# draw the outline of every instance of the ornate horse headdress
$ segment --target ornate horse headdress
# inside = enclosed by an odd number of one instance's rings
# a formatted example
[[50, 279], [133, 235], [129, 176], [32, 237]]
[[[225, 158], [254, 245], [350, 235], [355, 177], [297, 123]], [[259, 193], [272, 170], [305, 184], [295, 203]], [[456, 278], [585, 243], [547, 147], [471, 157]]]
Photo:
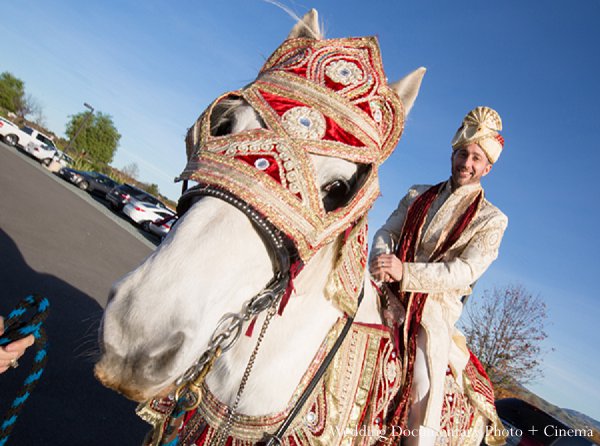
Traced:
[[[376, 37], [320, 40], [300, 38], [286, 40], [267, 61], [255, 81], [238, 91], [225, 94], [213, 102], [189, 130], [186, 141], [188, 164], [179, 178], [222, 189], [242, 199], [291, 239], [302, 262], [306, 263], [318, 250], [341, 234], [345, 234], [330, 295], [339, 308], [350, 314], [355, 311], [355, 299], [362, 284], [367, 249], [366, 214], [379, 194], [377, 168], [393, 151], [403, 130], [404, 114], [402, 102], [396, 93], [387, 85]], [[320, 197], [311, 154], [341, 158], [363, 166], [359, 189], [343, 207], [327, 212]], [[263, 120], [265, 127], [225, 136], [211, 136], [211, 115], [216, 105], [226, 98], [242, 98], [250, 104]]]

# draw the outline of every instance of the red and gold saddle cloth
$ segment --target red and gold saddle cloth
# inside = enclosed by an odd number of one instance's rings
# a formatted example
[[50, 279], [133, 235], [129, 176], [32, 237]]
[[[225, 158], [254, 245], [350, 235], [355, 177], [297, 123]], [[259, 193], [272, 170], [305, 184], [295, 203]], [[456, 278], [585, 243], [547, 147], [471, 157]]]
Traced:
[[[373, 444], [383, 428], [382, 422], [393, 395], [398, 391], [401, 377], [400, 368], [388, 330], [384, 326], [354, 323], [329, 368], [298, 415], [293, 421], [283, 439], [283, 445], [318, 445], [329, 446], [347, 444], [360, 445]], [[227, 446], [247, 446], [259, 443], [265, 438], [265, 433], [273, 433], [284, 420], [312, 378], [343, 327], [344, 319], [340, 319], [332, 328], [283, 412], [260, 417], [237, 415], [226, 441]], [[187, 415], [179, 434], [179, 445], [209, 445], [220, 435], [219, 430], [227, 420], [227, 407], [205, 388], [204, 400], [198, 410]]]
[[471, 352], [471, 357], [462, 375], [463, 384], [462, 390], [449, 366], [447, 371], [444, 386], [444, 395], [440, 428], [436, 441], [436, 445], [454, 446], [477, 446], [481, 444], [481, 434], [484, 433], [485, 444], [493, 446], [505, 444], [505, 439], [502, 435], [503, 428], [495, 410], [493, 386], [478, 359]]
[[[387, 327], [355, 323], [327, 372], [285, 434], [282, 444], [288, 446], [315, 445], [323, 446], [340, 445], [397, 444], [402, 438], [402, 429], [383, 425], [382, 420], [400, 386], [401, 370]], [[495, 410], [493, 389], [489, 379], [476, 357], [471, 354], [471, 359], [464, 370], [462, 390], [449, 366], [446, 377], [440, 429], [436, 445], [479, 445], [483, 431], [486, 444], [494, 446], [504, 444], [505, 438], [500, 435], [503, 429]], [[263, 416], [237, 415], [225, 442], [216, 441], [227, 419], [227, 406], [222, 403], [204, 386], [204, 399], [199, 409], [187, 414], [178, 434], [178, 446], [222, 444], [229, 446], [248, 446], [262, 443], [266, 433], [274, 433], [284, 420], [312, 378], [342, 329], [344, 320], [340, 319], [332, 328], [290, 400], [286, 409], [279, 413]], [[168, 407], [161, 408], [163, 413], [172, 411], [172, 403], [166, 403]], [[152, 444], [150, 437], [147, 444]]]

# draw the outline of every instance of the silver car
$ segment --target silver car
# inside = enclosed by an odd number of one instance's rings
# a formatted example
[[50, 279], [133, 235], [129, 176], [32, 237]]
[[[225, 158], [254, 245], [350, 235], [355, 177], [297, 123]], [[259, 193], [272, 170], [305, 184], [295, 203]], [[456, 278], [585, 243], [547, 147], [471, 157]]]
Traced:
[[164, 219], [149, 223], [148, 228], [149, 232], [156, 235], [160, 237], [161, 241], [165, 238], [170, 231], [172, 227], [177, 221], [177, 215], [173, 215]]

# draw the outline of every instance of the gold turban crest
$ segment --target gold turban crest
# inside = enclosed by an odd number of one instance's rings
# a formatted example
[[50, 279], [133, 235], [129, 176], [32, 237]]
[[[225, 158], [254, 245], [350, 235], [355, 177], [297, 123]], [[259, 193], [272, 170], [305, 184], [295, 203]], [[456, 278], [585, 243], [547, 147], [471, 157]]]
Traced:
[[457, 131], [452, 140], [452, 146], [453, 150], [460, 148], [473, 143], [478, 144], [485, 153], [489, 161], [493, 164], [497, 161], [504, 146], [504, 139], [499, 133], [502, 129], [502, 122], [498, 113], [489, 107], [479, 106], [469, 112], [464, 118], [461, 126]]

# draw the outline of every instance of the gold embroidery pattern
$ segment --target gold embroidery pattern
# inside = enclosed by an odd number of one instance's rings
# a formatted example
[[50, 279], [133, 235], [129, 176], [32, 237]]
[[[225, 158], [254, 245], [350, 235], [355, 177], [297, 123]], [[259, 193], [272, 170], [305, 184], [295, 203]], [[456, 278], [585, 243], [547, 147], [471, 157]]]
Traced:
[[324, 118], [322, 113], [310, 107], [295, 107], [283, 113], [282, 120], [282, 125], [291, 136], [298, 138], [317, 140], [322, 139], [325, 134], [326, 128], [325, 118]]
[[497, 414], [494, 403], [494, 393], [493, 388], [487, 377], [481, 375], [470, 360], [463, 373], [464, 393], [478, 413], [482, 415], [490, 423], [491, 428], [486, 430], [486, 434], [485, 438], [486, 444], [493, 446], [505, 444], [506, 438], [503, 433], [504, 429], [502, 424]]
[[450, 446], [470, 444], [469, 439], [470, 436], [479, 437], [472, 429], [476, 427], [472, 423], [475, 412], [473, 408], [469, 403], [467, 397], [462, 393], [455, 380], [453, 374], [449, 373], [445, 377], [444, 388], [445, 395], [443, 400], [442, 413], [440, 427], [440, 431], [436, 440], [436, 445], [446, 445]]
[[[392, 397], [399, 389], [400, 365], [396, 357], [386, 327], [354, 324], [330, 367], [299, 414], [292, 423], [283, 440], [285, 446], [311, 445], [326, 446], [351, 444], [356, 445], [372, 444], [381, 428], [381, 421], [388, 409]], [[263, 438], [265, 432], [273, 433], [294, 405], [300, 396], [333, 344], [345, 321], [341, 318], [332, 328], [289, 402], [285, 412], [259, 417], [252, 417], [238, 414], [231, 431], [231, 446], [243, 446], [254, 444]], [[197, 412], [186, 425], [180, 435], [185, 444], [194, 440], [190, 433], [194, 432], [196, 439], [201, 433], [204, 439], [203, 444], [209, 444], [226, 417], [227, 409], [205, 386], [205, 399]]]
[[367, 224], [367, 218], [363, 217], [351, 230], [341, 248], [326, 288], [326, 297], [332, 301], [338, 308], [348, 315], [352, 315], [356, 313], [358, 305], [358, 297], [362, 288], [367, 260], [367, 253], [368, 249], [367, 238], [368, 227]]
[[326, 75], [333, 81], [341, 84], [345, 86], [358, 84], [359, 82], [363, 80], [363, 74], [359, 67], [354, 63], [343, 60], [336, 60], [327, 65], [325, 69]]
[[[404, 121], [402, 104], [398, 97], [386, 84], [377, 41], [373, 38], [324, 40], [292, 39], [284, 42], [267, 61], [255, 81], [242, 90], [221, 96], [202, 115], [187, 133], [186, 144], [188, 162], [180, 178], [224, 189], [245, 201], [290, 238], [295, 244], [302, 262], [306, 262], [321, 248], [355, 225], [368, 211], [379, 194], [377, 166], [389, 156], [400, 138]], [[325, 212], [310, 154], [329, 156], [372, 166], [362, 187], [346, 206], [331, 212]], [[359, 268], [367, 248], [366, 236], [350, 238], [350, 245], [344, 249], [334, 278], [333, 302], [342, 311], [348, 313], [356, 307], [357, 287], [364, 275], [364, 269]], [[265, 121], [266, 128], [217, 137], [210, 134], [210, 117], [215, 106], [226, 97], [243, 97]], [[359, 253], [359, 264], [351, 257]]]

